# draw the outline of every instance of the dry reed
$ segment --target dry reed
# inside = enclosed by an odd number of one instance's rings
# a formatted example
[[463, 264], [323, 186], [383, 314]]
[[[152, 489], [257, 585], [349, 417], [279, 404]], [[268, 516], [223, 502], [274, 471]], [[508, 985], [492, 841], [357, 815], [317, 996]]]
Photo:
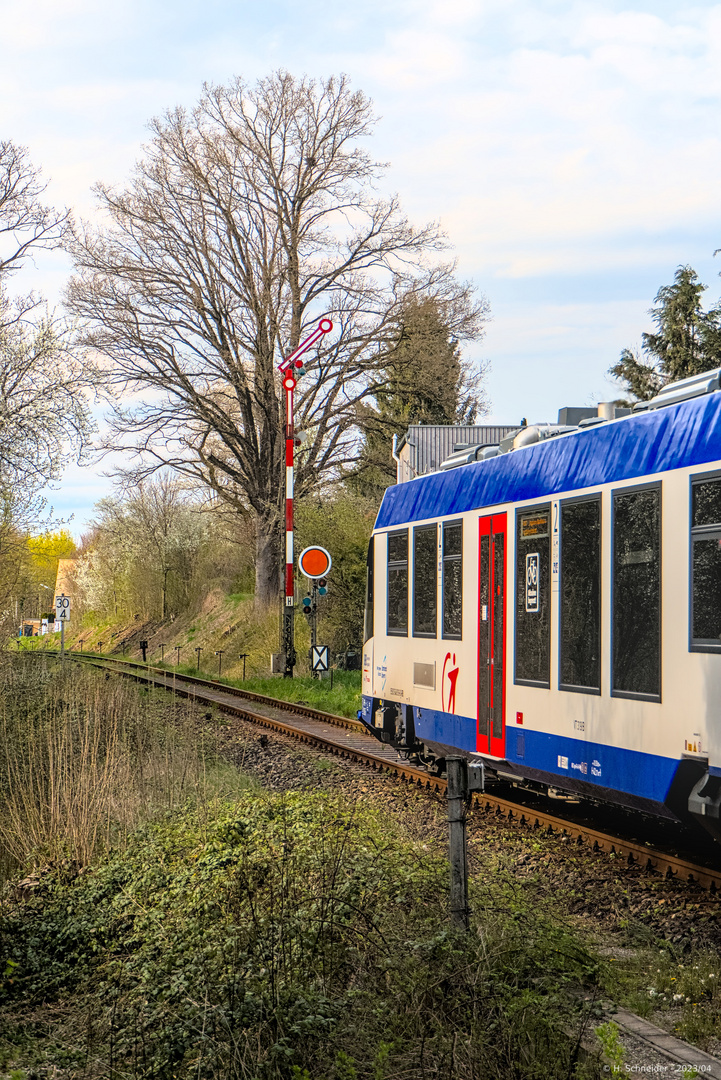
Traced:
[[117, 678], [107, 679], [103, 673], [68, 665], [64, 672], [57, 663], [39, 656], [3, 656], [0, 662], [0, 859], [22, 865], [32, 856], [34, 861], [67, 858], [82, 867], [98, 851], [122, 842], [128, 831], [160, 809], [171, 809], [201, 789], [207, 772], [203, 742], [192, 729], [191, 706], [141, 691], [136, 685]]

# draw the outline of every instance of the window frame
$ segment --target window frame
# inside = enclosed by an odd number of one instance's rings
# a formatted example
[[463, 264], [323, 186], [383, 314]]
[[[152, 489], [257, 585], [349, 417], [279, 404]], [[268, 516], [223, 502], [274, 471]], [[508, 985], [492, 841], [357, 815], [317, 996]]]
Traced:
[[[550, 501], [521, 507], [516, 507], [514, 523], [514, 549], [513, 586], [513, 637], [514, 643], [513, 666], [513, 684], [543, 689], [551, 689], [553, 618], [553, 594], [551, 576], [551, 567], [553, 555], [552, 547], [553, 503], [549, 498]], [[517, 677], [518, 643], [518, 612], [517, 608], [518, 588], [518, 526], [520, 518], [538, 512], [548, 512], [549, 579], [548, 588], [549, 592], [548, 647], [548, 680], [531, 680]]]
[[[386, 635], [396, 637], [409, 637], [409, 629], [410, 605], [409, 601], [410, 579], [410, 563], [409, 530], [407, 526], [405, 528], [390, 530], [386, 534]], [[390, 577], [389, 570], [393, 567], [403, 565], [398, 560], [392, 564], [389, 557], [389, 548], [391, 536], [406, 535], [406, 609], [407, 613], [405, 630], [401, 629], [391, 629], [389, 622], [390, 606], [389, 599]]]
[[366, 561], [366, 576], [365, 597], [363, 626], [364, 632], [364, 644], [374, 637], [375, 617], [375, 599], [374, 595], [375, 589], [375, 547], [376, 535], [372, 534], [369, 542]]
[[[415, 638], [438, 639], [438, 522], [436, 521], [414, 526], [412, 530], [412, 537], [413, 541], [412, 578], [409, 570], [409, 587], [412, 596], [411, 611], [411, 636]], [[434, 593], [435, 597], [434, 626], [433, 632], [416, 630], [416, 536], [423, 532], [431, 532], [432, 529], [434, 534], [433, 563], [435, 582]]]
[[689, 542], [688, 615], [688, 652], [721, 654], [721, 641], [717, 644], [706, 642], [702, 639], [694, 640], [693, 635], [693, 576], [694, 554], [694, 535], [700, 539], [721, 537], [721, 523], [715, 525], [699, 526], [693, 526], [693, 488], [695, 484], [716, 480], [721, 482], [721, 470], [715, 470], [708, 472], [691, 474], [689, 478], [688, 499], [688, 519], [689, 523], [688, 538]]
[[[441, 640], [463, 640], [463, 616], [464, 612], [463, 597], [463, 518], [453, 520], [441, 523], [441, 550], [440, 554], [441, 572]], [[445, 528], [459, 526], [461, 530], [461, 548], [460, 555], [448, 556], [448, 562], [459, 561], [461, 566], [461, 588], [460, 592], [461, 606], [461, 631], [457, 634], [446, 634], [445, 629], [445, 564], [446, 560], [444, 543], [445, 537]]]
[[[566, 498], [559, 500], [559, 579], [557, 624], [558, 646], [558, 687], [559, 691], [601, 696], [603, 681], [603, 542], [603, 504], [602, 491]], [[599, 687], [597, 688], [567, 684], [562, 681], [562, 607], [563, 573], [563, 506], [585, 502], [597, 502], [599, 506], [599, 620], [598, 625], [600, 658], [599, 667]], [[613, 558], [613, 546], [611, 550]]]
[[[611, 502], [610, 567], [610, 644], [609, 665], [610, 669], [609, 690], [610, 696], [621, 699], [644, 701], [658, 704], [662, 703], [663, 679], [663, 494], [662, 480], [622, 487], [612, 488], [610, 492]], [[615, 507], [615, 496], [625, 495], [648, 490], [658, 490], [659, 496], [659, 607], [658, 630], [659, 668], [659, 695], [632, 691], [615, 690], [614, 685], [614, 636], [615, 614], [615, 535], [616, 528]]]

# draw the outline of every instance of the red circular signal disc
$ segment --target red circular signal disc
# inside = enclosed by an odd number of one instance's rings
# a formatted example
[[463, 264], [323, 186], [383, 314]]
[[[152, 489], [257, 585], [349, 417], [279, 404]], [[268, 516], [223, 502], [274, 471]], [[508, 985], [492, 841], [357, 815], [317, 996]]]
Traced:
[[303, 550], [299, 557], [298, 563], [300, 571], [308, 578], [320, 578], [326, 575], [330, 571], [332, 563], [331, 557], [327, 550], [318, 546], [312, 546]]

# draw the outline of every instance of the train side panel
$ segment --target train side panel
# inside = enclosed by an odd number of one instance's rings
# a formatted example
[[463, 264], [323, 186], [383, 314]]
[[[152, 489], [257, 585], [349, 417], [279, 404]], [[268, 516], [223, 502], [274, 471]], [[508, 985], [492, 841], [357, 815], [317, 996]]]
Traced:
[[[479, 520], [490, 515], [506, 514], [505, 560], [506, 564], [504, 638], [505, 738], [503, 756], [483, 754], [499, 772], [664, 813], [680, 774], [684, 774], [683, 791], [708, 768], [721, 772], [721, 736], [717, 706], [721, 691], [721, 655], [689, 649], [690, 559], [690, 477], [709, 471], [707, 463], [698, 466], [516, 502], [479, 508], [456, 515], [408, 521], [407, 526], [381, 529], [375, 534], [374, 635], [364, 647], [364, 719], [372, 724], [373, 702], [396, 703], [411, 711], [417, 740], [438, 747], [454, 747], [469, 754], [479, 753], [479, 626], [484, 614], [479, 595]], [[550, 656], [548, 686], [524, 685], [516, 679], [516, 621], [519, 591], [517, 557], [518, 517], [540, 505], [547, 507], [554, 524], [565, 501], [586, 496], [600, 496], [601, 634], [600, 684], [597, 692], [578, 692], [559, 688], [559, 616], [561, 584], [553, 550], [550, 578]], [[612, 689], [613, 500], [618, 493], [632, 492], [645, 482], [660, 487], [661, 663], [659, 700], [620, 695]], [[413, 577], [413, 529], [436, 525], [436, 635], [414, 636]], [[442, 526], [453, 521], [463, 522], [463, 590], [462, 639], [443, 639], [443, 565]], [[405, 530], [408, 536], [408, 615], [406, 632], [388, 633], [388, 535]]]

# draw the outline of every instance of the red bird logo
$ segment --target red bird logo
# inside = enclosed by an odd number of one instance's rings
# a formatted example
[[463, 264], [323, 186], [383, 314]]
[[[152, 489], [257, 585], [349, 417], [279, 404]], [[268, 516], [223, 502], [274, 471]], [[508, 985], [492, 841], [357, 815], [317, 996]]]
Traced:
[[[442, 678], [442, 706], [443, 710], [454, 714], [456, 705], [456, 685], [459, 673], [459, 666], [448, 668], [449, 663], [456, 664], [456, 653], [447, 652], [444, 662]], [[446, 679], [448, 679], [449, 687], [447, 709], [445, 700], [446, 692]]]

